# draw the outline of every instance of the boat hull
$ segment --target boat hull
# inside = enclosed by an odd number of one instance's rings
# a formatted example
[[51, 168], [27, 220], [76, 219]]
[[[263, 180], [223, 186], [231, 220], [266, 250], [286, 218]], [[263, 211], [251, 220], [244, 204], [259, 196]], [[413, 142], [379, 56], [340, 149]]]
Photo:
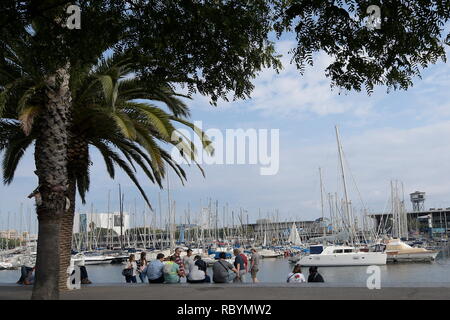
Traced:
[[110, 260], [94, 260], [88, 261], [90, 260], [85, 260], [85, 265], [95, 265], [106, 264], [110, 264], [112, 263], [112, 259]]
[[433, 252], [413, 253], [387, 253], [387, 261], [390, 262], [430, 262], [435, 260], [438, 253], [437, 251]]
[[385, 265], [387, 261], [387, 255], [384, 253], [375, 253], [371, 252], [367, 253], [363, 252], [357, 252], [359, 253], [337, 254], [314, 254], [301, 257], [297, 262], [298, 265], [307, 266], [316, 266], [320, 267], [331, 266], [357, 266], [380, 265]]
[[278, 258], [282, 256], [281, 254], [275, 254], [273, 255], [260, 255], [262, 259], [263, 258], [265, 259], [272, 258]]
[[301, 256], [299, 255], [294, 255], [296, 256], [289, 257], [288, 260], [290, 263], [296, 263], [300, 260]]
[[257, 253], [261, 256], [260, 257], [265, 259], [270, 258], [277, 258], [282, 256], [284, 254], [275, 251], [273, 250], [268, 249], [264, 249], [262, 250], [261, 250]]

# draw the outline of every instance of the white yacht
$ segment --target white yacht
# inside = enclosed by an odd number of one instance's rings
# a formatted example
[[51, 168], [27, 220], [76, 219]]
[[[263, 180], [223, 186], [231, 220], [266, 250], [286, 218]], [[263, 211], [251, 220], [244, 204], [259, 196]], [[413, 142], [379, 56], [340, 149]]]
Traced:
[[0, 270], [6, 270], [13, 269], [14, 267], [13, 263], [4, 261], [0, 261]]
[[258, 253], [261, 257], [262, 258], [274, 258], [281, 257], [283, 254], [274, 250], [270, 249], [262, 249], [258, 251]]
[[85, 265], [91, 265], [106, 264], [110, 264], [117, 257], [107, 255], [103, 255], [99, 253], [91, 252], [86, 252], [83, 254], [84, 258]]
[[386, 244], [386, 248], [385, 252], [387, 255], [387, 260], [390, 262], [419, 262], [434, 261], [439, 252], [435, 250], [428, 250], [424, 248], [415, 248], [410, 246], [399, 239], [393, 239]]
[[[301, 257], [296, 263], [302, 266], [355, 266], [378, 265], [385, 265], [387, 260], [387, 254], [382, 252], [368, 252], [360, 251], [354, 247], [348, 246], [328, 246], [323, 248], [322, 252], [316, 254], [312, 253]], [[314, 246], [317, 248], [321, 246]]]

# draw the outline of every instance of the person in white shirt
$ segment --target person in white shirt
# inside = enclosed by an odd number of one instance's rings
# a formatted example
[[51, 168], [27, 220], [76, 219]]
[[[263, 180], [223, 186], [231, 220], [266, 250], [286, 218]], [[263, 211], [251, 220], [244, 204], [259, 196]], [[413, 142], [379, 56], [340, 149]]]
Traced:
[[193, 258], [194, 258], [192, 254], [193, 254], [193, 250], [189, 248], [186, 252], [186, 256], [183, 257], [183, 262], [185, 275], [186, 275], [190, 272], [191, 264], [195, 263]]
[[295, 266], [292, 272], [288, 274], [287, 281], [289, 283], [299, 283], [306, 282], [306, 279], [302, 273], [300, 265], [295, 265]]
[[200, 258], [202, 257], [198, 255], [194, 257], [194, 262], [190, 263], [189, 266], [189, 272], [187, 276], [187, 282], [190, 283], [197, 283], [210, 282], [207, 280], [206, 267], [207, 269], [206, 263]]

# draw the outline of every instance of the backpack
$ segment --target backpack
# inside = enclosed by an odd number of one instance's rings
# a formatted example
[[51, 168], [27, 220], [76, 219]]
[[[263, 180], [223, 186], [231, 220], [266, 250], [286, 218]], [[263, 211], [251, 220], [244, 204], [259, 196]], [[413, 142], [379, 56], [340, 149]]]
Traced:
[[123, 276], [127, 277], [131, 277], [133, 274], [133, 270], [131, 269], [123, 269], [122, 274]]

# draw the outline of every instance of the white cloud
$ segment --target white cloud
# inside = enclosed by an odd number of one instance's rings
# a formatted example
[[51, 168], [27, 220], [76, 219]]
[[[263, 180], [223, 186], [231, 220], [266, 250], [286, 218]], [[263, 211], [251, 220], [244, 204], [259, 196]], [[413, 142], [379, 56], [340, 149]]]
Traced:
[[[330, 81], [325, 75], [325, 69], [333, 60], [323, 52], [315, 55], [313, 67], [307, 66], [305, 72], [302, 76], [295, 65], [291, 63], [291, 55], [287, 52], [296, 45], [294, 41], [281, 41], [277, 43], [277, 51], [282, 54], [283, 69], [278, 73], [271, 69], [263, 69], [254, 81], [255, 88], [251, 94], [251, 99], [244, 101], [232, 101], [228, 102], [218, 101], [218, 108], [214, 108], [209, 105], [209, 98], [196, 94], [189, 104], [199, 110], [213, 112], [234, 112], [242, 108], [258, 112], [265, 117], [275, 117], [283, 119], [292, 117], [299, 118], [304, 118], [337, 114], [350, 113], [358, 117], [367, 117], [371, 112], [373, 99], [366, 99], [366, 93], [354, 93], [350, 96], [343, 94], [339, 95], [339, 89], [331, 90]], [[362, 99], [355, 99], [355, 96]]]
[[260, 111], [267, 116], [287, 117], [322, 116], [333, 114], [352, 113], [357, 116], [366, 116], [369, 112], [371, 108], [371, 104], [366, 101], [356, 101], [354, 96], [339, 95], [337, 90], [331, 90], [330, 81], [325, 75], [324, 69], [331, 63], [331, 58], [324, 53], [316, 54], [315, 61], [313, 67], [307, 67], [305, 73], [301, 75], [294, 64], [290, 64], [290, 58], [287, 52], [287, 48], [292, 47], [294, 43], [287, 41], [280, 45], [280, 51], [284, 53], [283, 60], [284, 69], [278, 74], [272, 70], [265, 70], [255, 81], [256, 87], [253, 93], [250, 108]]

